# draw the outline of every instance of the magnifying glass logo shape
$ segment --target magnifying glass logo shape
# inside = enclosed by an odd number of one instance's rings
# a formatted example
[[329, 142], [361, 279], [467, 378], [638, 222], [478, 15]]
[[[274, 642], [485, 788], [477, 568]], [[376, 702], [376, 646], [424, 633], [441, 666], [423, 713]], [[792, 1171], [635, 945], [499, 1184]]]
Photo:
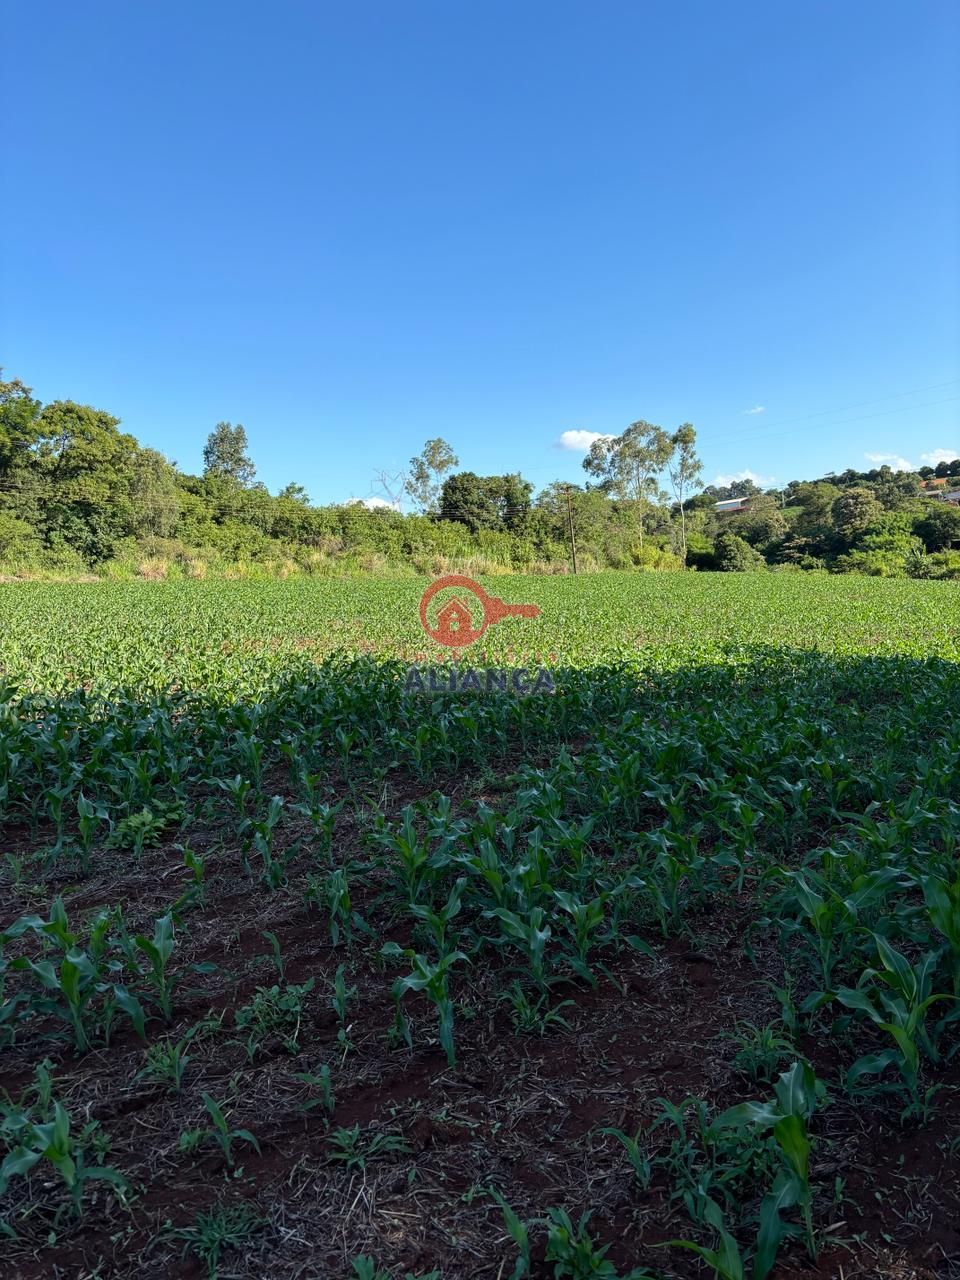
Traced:
[[[476, 581], [464, 575], [447, 575], [436, 580], [425, 590], [420, 600], [419, 615], [424, 631], [439, 644], [456, 648], [465, 647], [480, 638], [489, 626], [509, 617], [538, 618], [541, 612], [539, 606], [531, 604], [509, 604], [485, 591]], [[453, 596], [439, 608], [435, 627], [430, 624], [427, 613], [428, 605], [440, 591], [449, 588], [458, 588], [475, 596], [483, 606], [483, 618], [478, 628], [473, 628], [473, 610], [460, 596]]]

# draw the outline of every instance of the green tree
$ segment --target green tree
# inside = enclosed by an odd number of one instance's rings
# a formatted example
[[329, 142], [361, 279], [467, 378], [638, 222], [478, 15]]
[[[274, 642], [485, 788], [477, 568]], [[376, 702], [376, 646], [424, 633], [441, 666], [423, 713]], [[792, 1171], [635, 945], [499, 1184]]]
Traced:
[[915, 522], [913, 527], [914, 531], [923, 541], [928, 552], [939, 552], [950, 548], [955, 541], [960, 541], [960, 508], [944, 504], [929, 507], [921, 519]]
[[674, 495], [678, 504], [681, 524], [681, 554], [684, 565], [686, 564], [687, 546], [687, 534], [685, 505], [685, 499], [702, 474], [702, 464], [695, 451], [696, 437], [695, 429], [691, 423], [684, 423], [676, 430], [670, 441], [672, 451], [667, 464], [667, 469]]
[[44, 406], [37, 422], [38, 435], [32, 468], [38, 486], [34, 495], [39, 509], [39, 526], [50, 545], [67, 545], [92, 562], [110, 557], [119, 541], [133, 533], [135, 525], [131, 480], [134, 459], [140, 450], [134, 437], [117, 431], [119, 420], [103, 411], [69, 401], [58, 401]]
[[437, 511], [445, 475], [460, 463], [448, 442], [441, 438], [434, 438], [427, 441], [421, 453], [410, 460], [410, 470], [405, 482], [405, 490], [423, 512], [433, 513]]
[[816, 537], [833, 531], [832, 507], [834, 502], [842, 492], [837, 486], [825, 481], [815, 482], [803, 482], [791, 487], [792, 491], [790, 503], [801, 508], [794, 526], [795, 532], [802, 536]]
[[659, 478], [672, 453], [671, 438], [658, 426], [642, 420], [631, 424], [620, 436], [599, 438], [593, 444], [582, 465], [589, 474], [596, 477], [605, 491], [634, 504], [636, 515], [640, 547], [643, 546], [644, 516], [651, 501], [660, 501]]
[[[32, 390], [19, 379], [7, 382], [0, 379], [0, 473], [10, 468], [23, 459], [26, 454], [36, 443], [38, 436], [38, 421], [41, 410], [41, 403], [32, 397]], [[0, 375], [4, 372], [0, 366]]]
[[29, 523], [0, 510], [0, 563], [31, 558], [39, 549], [39, 541], [36, 531]]
[[132, 506], [132, 531], [138, 536], [151, 535], [166, 538], [172, 537], [176, 531], [181, 513], [176, 470], [161, 453], [152, 449], [138, 449], [130, 458], [130, 494]]
[[247, 454], [248, 442], [245, 428], [240, 424], [234, 427], [228, 422], [219, 422], [209, 436], [203, 450], [204, 476], [234, 481], [243, 486], [251, 485], [256, 473], [255, 466]]
[[278, 494], [278, 499], [295, 502], [305, 506], [310, 506], [310, 501], [309, 496], [304, 486], [294, 482], [290, 482]]
[[483, 477], [471, 472], [459, 472], [447, 478], [442, 487], [440, 498], [440, 518], [464, 524], [474, 533], [484, 529], [520, 533], [526, 531], [531, 505], [532, 485], [517, 474]]
[[729, 519], [726, 527], [745, 539], [750, 545], [763, 552], [772, 547], [783, 538], [787, 530], [786, 520], [778, 503], [772, 495], [761, 493], [752, 499], [749, 507], [744, 512]]
[[834, 500], [831, 506], [831, 515], [835, 526], [848, 543], [854, 541], [857, 536], [872, 525], [881, 516], [883, 508], [870, 489], [863, 487], [854, 487], [846, 490]]

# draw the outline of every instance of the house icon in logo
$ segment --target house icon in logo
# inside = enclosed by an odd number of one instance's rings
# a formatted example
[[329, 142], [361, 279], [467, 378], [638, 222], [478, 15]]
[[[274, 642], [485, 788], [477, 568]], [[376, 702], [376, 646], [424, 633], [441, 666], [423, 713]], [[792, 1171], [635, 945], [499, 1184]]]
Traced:
[[437, 614], [436, 637], [440, 643], [457, 647], [470, 643], [478, 635], [473, 631], [471, 610], [459, 597], [451, 597], [440, 609]]

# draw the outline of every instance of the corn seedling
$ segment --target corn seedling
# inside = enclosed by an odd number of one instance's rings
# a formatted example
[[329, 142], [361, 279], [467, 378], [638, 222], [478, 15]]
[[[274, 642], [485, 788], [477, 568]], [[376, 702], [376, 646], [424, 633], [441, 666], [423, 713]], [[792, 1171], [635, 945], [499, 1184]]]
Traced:
[[755, 1273], [759, 1280], [772, 1268], [780, 1242], [790, 1230], [780, 1216], [783, 1210], [799, 1204], [803, 1218], [808, 1252], [815, 1259], [817, 1254], [812, 1215], [812, 1193], [809, 1176], [809, 1163], [812, 1146], [808, 1131], [808, 1123], [826, 1092], [809, 1064], [798, 1060], [779, 1079], [775, 1086], [773, 1099], [766, 1103], [743, 1103], [728, 1109], [715, 1122], [718, 1131], [730, 1128], [758, 1133], [771, 1132], [783, 1162], [770, 1191], [761, 1202]]
[[336, 1102], [332, 1091], [330, 1067], [323, 1063], [318, 1074], [303, 1072], [294, 1073], [294, 1078], [309, 1087], [318, 1089], [320, 1093], [320, 1099], [312, 1099], [300, 1104], [298, 1109], [303, 1112], [307, 1112], [319, 1106], [323, 1107], [329, 1117], [335, 1112]]
[[153, 987], [154, 996], [165, 1021], [169, 1021], [172, 1014], [172, 991], [175, 979], [169, 972], [169, 962], [174, 946], [174, 930], [172, 913], [168, 913], [155, 921], [154, 935], [152, 939], [138, 934], [135, 939], [136, 946], [146, 957], [149, 963], [148, 975]]
[[452, 1067], [456, 1065], [453, 1031], [453, 1004], [448, 991], [448, 972], [457, 961], [467, 961], [466, 955], [458, 951], [450, 952], [434, 963], [411, 950], [402, 951], [395, 943], [388, 943], [381, 950], [381, 955], [392, 957], [405, 956], [411, 960], [413, 967], [412, 973], [395, 981], [392, 990], [396, 1006], [398, 1028], [411, 1048], [412, 1044], [408, 1025], [401, 1012], [400, 1001], [408, 991], [421, 992], [437, 1007], [439, 1039], [447, 1057], [448, 1064]]
[[337, 969], [334, 980], [331, 1005], [338, 1019], [338, 1027], [337, 1040], [343, 1051], [344, 1060], [353, 1046], [348, 1037], [349, 1028], [347, 1024], [347, 1010], [348, 1002], [357, 996], [357, 987], [347, 987], [345, 977], [345, 967], [341, 964]]
[[263, 931], [261, 936], [265, 938], [270, 947], [270, 955], [258, 957], [258, 959], [272, 959], [274, 965], [277, 971], [278, 978], [282, 984], [285, 980], [285, 968], [279, 941], [275, 933], [271, 931]]
[[738, 1022], [733, 1033], [725, 1033], [725, 1037], [738, 1046], [734, 1058], [734, 1066], [757, 1082], [771, 1082], [778, 1066], [783, 1059], [794, 1054], [795, 1050], [791, 1041], [778, 1030], [776, 1024], [770, 1023], [760, 1026], [748, 1021]]
[[34, 1122], [29, 1115], [6, 1108], [0, 1131], [9, 1152], [0, 1166], [0, 1198], [4, 1195], [11, 1179], [25, 1174], [42, 1161], [49, 1163], [69, 1190], [74, 1211], [80, 1217], [84, 1189], [90, 1182], [105, 1181], [112, 1185], [121, 1199], [129, 1189], [126, 1179], [116, 1170], [108, 1166], [87, 1164], [84, 1147], [89, 1141], [95, 1124], [86, 1128], [80, 1139], [72, 1137], [70, 1114], [59, 1101], [52, 1103], [52, 1116], [48, 1121]]
[[[584, 1212], [576, 1227], [565, 1210], [553, 1207], [547, 1209], [546, 1225], [548, 1230], [545, 1258], [547, 1262], [553, 1264], [553, 1274], [556, 1280], [619, 1280], [619, 1272], [606, 1256], [611, 1245], [597, 1246], [586, 1228], [592, 1214]], [[621, 1280], [650, 1280], [650, 1273], [643, 1269], [634, 1268]]]
[[[879, 1074], [892, 1064], [899, 1071], [907, 1103], [902, 1114], [903, 1119], [915, 1117], [926, 1123], [936, 1085], [920, 1093], [921, 1052], [932, 1064], [940, 1061], [937, 1049], [926, 1029], [928, 1014], [934, 1003], [955, 999], [950, 995], [931, 991], [939, 959], [938, 953], [928, 953], [915, 967], [883, 937], [874, 935], [881, 968], [865, 970], [856, 988], [839, 988], [835, 997], [845, 1007], [864, 1014], [881, 1030], [894, 1039], [894, 1046], [875, 1054], [863, 1055], [847, 1072], [847, 1087], [852, 1090], [865, 1075]], [[891, 1086], [878, 1085], [877, 1089], [886, 1090]]]
[[206, 1130], [206, 1135], [213, 1136], [221, 1150], [228, 1169], [234, 1169], [233, 1146], [234, 1142], [241, 1141], [250, 1145], [261, 1155], [261, 1151], [258, 1141], [248, 1129], [230, 1129], [221, 1106], [207, 1093], [202, 1093], [202, 1100], [212, 1122], [212, 1129]]
[[638, 1129], [635, 1135], [631, 1137], [618, 1128], [608, 1127], [600, 1130], [601, 1134], [614, 1137], [622, 1146], [634, 1175], [637, 1186], [642, 1190], [648, 1189], [651, 1183], [653, 1170], [652, 1162], [641, 1140], [642, 1129]]
[[508, 1232], [518, 1249], [518, 1255], [510, 1280], [520, 1280], [531, 1273], [532, 1263], [531, 1243], [527, 1224], [521, 1221], [510, 1206], [497, 1190], [490, 1186], [487, 1191], [500, 1208]]

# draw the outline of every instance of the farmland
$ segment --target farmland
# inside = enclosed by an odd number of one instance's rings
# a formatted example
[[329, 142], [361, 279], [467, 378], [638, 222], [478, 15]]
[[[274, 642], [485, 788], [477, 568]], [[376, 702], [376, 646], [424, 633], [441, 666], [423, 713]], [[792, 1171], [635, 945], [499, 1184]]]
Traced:
[[943, 1277], [960, 1274], [960, 600], [952, 583], [792, 574], [611, 574], [483, 580], [490, 593], [541, 606], [540, 618], [502, 621], [462, 655], [461, 664], [549, 667], [557, 692], [541, 696], [406, 693], [408, 665], [447, 662], [420, 631], [416, 608], [425, 580], [43, 584], [0, 584], [0, 1162], [3, 1275], [22, 1277], [523, 1277]]

